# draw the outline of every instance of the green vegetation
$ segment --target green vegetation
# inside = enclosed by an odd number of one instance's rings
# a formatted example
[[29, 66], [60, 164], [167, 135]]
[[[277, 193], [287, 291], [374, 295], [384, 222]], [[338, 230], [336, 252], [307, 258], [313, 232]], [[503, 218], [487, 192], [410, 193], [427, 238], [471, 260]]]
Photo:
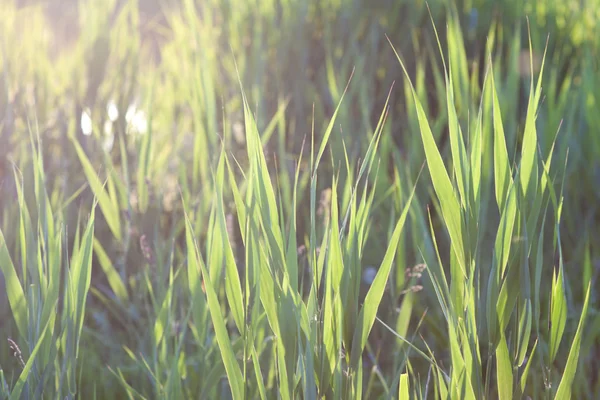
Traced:
[[50, 6], [17, 6], [15, 1], [0, 1], [0, 288], [0, 398], [164, 399], [371, 398], [430, 399], [597, 399], [600, 395], [600, 317], [598, 307], [600, 212], [600, 64], [600, 1], [391, 1], [293, 0], [170, 2], [150, 13], [151, 2], [80, 0], [69, 24], [49, 21]]

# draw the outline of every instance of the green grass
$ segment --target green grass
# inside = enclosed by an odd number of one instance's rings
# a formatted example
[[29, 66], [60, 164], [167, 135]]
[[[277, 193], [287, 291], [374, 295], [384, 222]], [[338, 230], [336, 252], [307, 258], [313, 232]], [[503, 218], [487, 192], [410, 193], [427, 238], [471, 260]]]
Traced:
[[0, 22], [0, 287], [0, 341], [0, 398], [215, 398], [305, 398], [596, 399], [599, 394], [598, 247], [600, 145], [597, 109], [600, 4], [496, 1], [376, 2], [272, 0], [258, 2], [216, 1], [167, 3], [155, 20], [144, 13], [150, 3], [78, 1], [78, 33], [59, 38], [39, 5], [20, 8], [4, 0]]

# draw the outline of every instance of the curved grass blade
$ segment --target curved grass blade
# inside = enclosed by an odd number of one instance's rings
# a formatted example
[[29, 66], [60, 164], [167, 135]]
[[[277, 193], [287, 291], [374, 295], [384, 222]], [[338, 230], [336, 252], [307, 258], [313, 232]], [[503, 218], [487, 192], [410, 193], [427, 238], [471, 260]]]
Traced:
[[513, 378], [511, 361], [505, 337], [501, 335], [498, 347], [496, 349], [496, 364], [497, 372], [498, 394], [500, 400], [508, 400], [512, 399], [513, 391]]
[[120, 212], [115, 203], [115, 201], [104, 188], [92, 164], [86, 155], [83, 149], [76, 139], [72, 137], [72, 142], [75, 148], [83, 169], [83, 171], [94, 194], [107, 223], [116, 240], [121, 242], [122, 238], [120, 216]]
[[[417, 113], [423, 146], [425, 151], [426, 159], [434, 189], [439, 200], [442, 211], [442, 216], [448, 229], [453, 250], [457, 259], [458, 265], [464, 277], [467, 277], [466, 268], [464, 233], [462, 215], [460, 205], [436, 143], [422, 105], [411, 83], [413, 98]], [[408, 73], [403, 62], [388, 37], [388, 40], [405, 74], [406, 78], [410, 81]]]
[[402, 231], [415, 193], [416, 184], [407, 201], [403, 211], [397, 223], [392, 235], [382, 262], [367, 294], [362, 308], [359, 314], [353, 337], [350, 367], [357, 368], [360, 358], [377, 315], [377, 311], [380, 304], [396, 253]]
[[99, 263], [107, 278], [109, 285], [113, 291], [113, 292], [122, 304], [127, 304], [129, 300], [127, 289], [121, 277], [103, 247], [98, 238], [94, 238], [93, 247]]
[[35, 363], [37, 354], [39, 352], [42, 344], [46, 341], [42, 339], [46, 336], [46, 332], [51, 324], [50, 325], [51, 318], [46, 323], [43, 330], [39, 336], [40, 340], [36, 344], [27, 361], [17, 381], [14, 386], [10, 396], [10, 400], [16, 400], [20, 399], [22, 390], [27, 382], [30, 373], [34, 363]]
[[409, 380], [408, 373], [404, 373], [400, 376], [399, 391], [399, 400], [410, 400], [409, 391]]
[[589, 299], [591, 290], [591, 283], [587, 290], [582, 312], [577, 330], [571, 346], [565, 369], [555, 396], [555, 400], [570, 399], [571, 397], [572, 385], [574, 380], [578, 364], [580, 348], [587, 315]]
[[[209, 309], [221, 355], [224, 364], [234, 400], [242, 400], [244, 397], [244, 384], [241, 370], [234, 353], [230, 338], [227, 332], [227, 329], [217, 294], [215, 290], [209, 273], [201, 259], [199, 259], [199, 264], [203, 278], [206, 292], [208, 309]], [[187, 225], [189, 230], [189, 220], [186, 216]]]
[[559, 244], [559, 268], [557, 273], [556, 269], [553, 274], [551, 297], [550, 334], [549, 343], [549, 362], [552, 363], [555, 359], [559, 346], [561, 342], [566, 324], [567, 314], [567, 303], [564, 284], [564, 273], [561, 246]]
[[27, 320], [28, 322], [28, 313], [25, 296], [15, 268], [13, 263], [2, 231], [0, 229], [0, 269], [4, 275], [6, 291], [13, 316], [19, 332], [23, 338], [28, 337]]

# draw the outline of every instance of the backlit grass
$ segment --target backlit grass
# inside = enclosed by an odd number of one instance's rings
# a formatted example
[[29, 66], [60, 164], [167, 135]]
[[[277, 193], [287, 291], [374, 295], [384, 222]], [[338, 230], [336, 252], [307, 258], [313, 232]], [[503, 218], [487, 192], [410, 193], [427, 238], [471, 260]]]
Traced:
[[79, 1], [72, 32], [60, 37], [41, 6], [18, 7], [8, 0], [1, 3], [0, 198], [0, 307], [0, 397], [5, 398], [261, 398], [308, 398], [595, 399], [600, 392], [597, 376], [600, 329], [597, 307], [597, 254], [600, 141], [597, 131], [598, 71], [597, 6], [574, 4], [567, 9], [544, 2], [395, 2], [295, 1], [227, 2], [186, 0], [165, 6], [155, 17], [145, 13], [152, 3]]

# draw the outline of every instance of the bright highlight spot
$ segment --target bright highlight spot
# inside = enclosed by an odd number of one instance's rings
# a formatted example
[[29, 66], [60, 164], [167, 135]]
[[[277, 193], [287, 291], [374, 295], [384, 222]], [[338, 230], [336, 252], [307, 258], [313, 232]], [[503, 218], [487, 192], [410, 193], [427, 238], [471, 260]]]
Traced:
[[91, 135], [92, 131], [92, 126], [91, 113], [89, 109], [85, 109], [82, 114], [80, 123], [81, 129], [84, 135]]
[[148, 126], [147, 120], [144, 112], [142, 111], [137, 111], [133, 117], [132, 121], [131, 122], [132, 128], [137, 132], [142, 134], [147, 132]]
[[135, 133], [142, 134], [146, 133], [148, 129], [148, 125], [146, 115], [142, 110], [138, 110], [136, 106], [133, 104], [128, 107], [125, 117], [125, 119], [129, 128], [126, 133]]
[[107, 113], [109, 118], [112, 122], [116, 121], [119, 115], [119, 113], [118, 109], [116, 105], [113, 101], [110, 101], [107, 106]]

